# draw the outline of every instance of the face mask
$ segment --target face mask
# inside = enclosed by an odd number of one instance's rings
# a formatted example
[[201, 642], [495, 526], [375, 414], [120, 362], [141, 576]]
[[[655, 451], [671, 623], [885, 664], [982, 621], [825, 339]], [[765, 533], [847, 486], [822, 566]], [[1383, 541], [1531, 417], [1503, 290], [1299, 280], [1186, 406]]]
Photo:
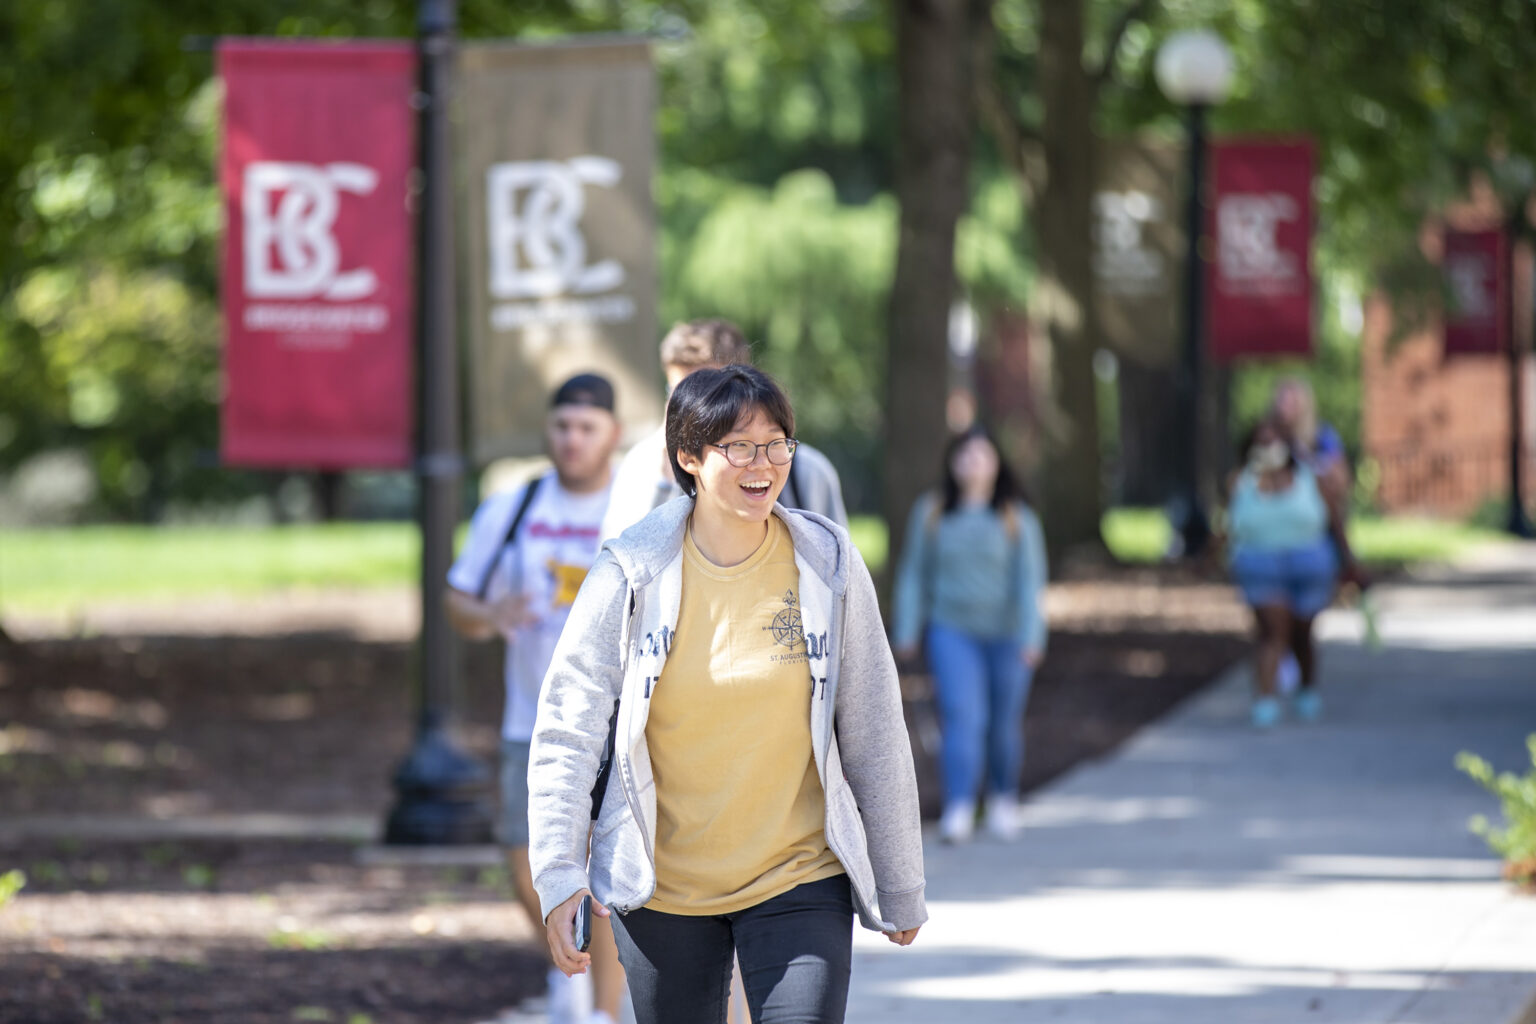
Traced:
[[1268, 472], [1283, 468], [1291, 458], [1288, 446], [1282, 441], [1277, 440], [1256, 446], [1249, 451], [1248, 466], [1256, 472]]

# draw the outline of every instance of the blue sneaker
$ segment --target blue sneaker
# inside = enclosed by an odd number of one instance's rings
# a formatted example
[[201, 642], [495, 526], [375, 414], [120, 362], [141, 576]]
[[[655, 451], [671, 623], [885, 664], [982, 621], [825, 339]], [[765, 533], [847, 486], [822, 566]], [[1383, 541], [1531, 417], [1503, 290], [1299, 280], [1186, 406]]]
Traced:
[[1320, 696], [1313, 687], [1299, 691], [1293, 698], [1293, 707], [1296, 717], [1302, 721], [1313, 722], [1320, 718], [1322, 711], [1322, 702]]
[[1282, 708], [1279, 700], [1271, 695], [1255, 698], [1251, 708], [1250, 717], [1253, 727], [1260, 730], [1268, 730], [1274, 727], [1280, 722], [1282, 715]]

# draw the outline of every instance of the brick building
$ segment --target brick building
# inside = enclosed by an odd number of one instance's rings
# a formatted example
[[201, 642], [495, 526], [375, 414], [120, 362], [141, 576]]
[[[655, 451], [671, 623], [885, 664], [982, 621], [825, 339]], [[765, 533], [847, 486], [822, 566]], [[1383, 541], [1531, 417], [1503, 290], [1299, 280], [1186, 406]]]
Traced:
[[[1490, 503], [1506, 501], [1509, 487], [1510, 411], [1508, 354], [1445, 356], [1439, 322], [1394, 339], [1392, 303], [1384, 293], [1367, 299], [1362, 334], [1362, 419], [1361, 424], [1362, 472], [1377, 476], [1376, 498], [1381, 511], [1462, 518]], [[1530, 247], [1518, 246], [1514, 253], [1514, 321], [1523, 352], [1530, 352], [1533, 317], [1533, 261]], [[1528, 508], [1536, 493], [1536, 370], [1528, 353], [1523, 363], [1524, 490]], [[1472, 230], [1498, 225], [1497, 208], [1487, 200], [1447, 210], [1445, 222], [1459, 230]], [[1442, 230], [1439, 225], [1426, 229], [1422, 243], [1432, 262], [1438, 260]]]

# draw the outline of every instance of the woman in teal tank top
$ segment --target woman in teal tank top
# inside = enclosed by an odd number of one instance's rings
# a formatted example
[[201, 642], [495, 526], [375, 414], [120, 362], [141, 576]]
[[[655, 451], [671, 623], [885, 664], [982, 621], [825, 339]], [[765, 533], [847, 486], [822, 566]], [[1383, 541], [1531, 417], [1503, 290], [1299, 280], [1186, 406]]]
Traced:
[[1314, 617], [1331, 602], [1338, 581], [1339, 559], [1333, 535], [1338, 512], [1310, 468], [1296, 458], [1281, 424], [1271, 417], [1257, 424], [1244, 447], [1245, 464], [1231, 482], [1229, 513], [1230, 571], [1255, 615], [1258, 637], [1255, 659], [1255, 696], [1250, 715], [1255, 726], [1264, 730], [1277, 724], [1285, 713], [1276, 691], [1277, 669], [1288, 650], [1300, 669], [1300, 685], [1293, 702], [1293, 713], [1302, 720], [1316, 719], [1322, 709], [1316, 686], [1316, 659], [1312, 633]]

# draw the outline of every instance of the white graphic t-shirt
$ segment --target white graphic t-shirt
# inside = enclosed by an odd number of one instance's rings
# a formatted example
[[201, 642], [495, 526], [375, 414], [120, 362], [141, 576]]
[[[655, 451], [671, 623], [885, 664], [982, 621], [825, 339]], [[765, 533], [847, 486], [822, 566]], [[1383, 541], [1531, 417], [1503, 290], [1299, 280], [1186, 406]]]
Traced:
[[473, 516], [464, 546], [448, 574], [448, 583], [456, 589], [476, 596], [494, 558], [495, 566], [483, 599], [491, 601], [513, 592], [525, 594], [535, 621], [508, 634], [505, 670], [506, 698], [502, 732], [505, 739], [525, 741], [531, 737], [540, 687], [576, 594], [599, 549], [601, 522], [609, 500], [609, 490], [577, 495], [560, 488], [555, 472], [546, 472], [510, 546], [505, 543], [507, 531], [523, 497], [523, 487], [486, 498]]

